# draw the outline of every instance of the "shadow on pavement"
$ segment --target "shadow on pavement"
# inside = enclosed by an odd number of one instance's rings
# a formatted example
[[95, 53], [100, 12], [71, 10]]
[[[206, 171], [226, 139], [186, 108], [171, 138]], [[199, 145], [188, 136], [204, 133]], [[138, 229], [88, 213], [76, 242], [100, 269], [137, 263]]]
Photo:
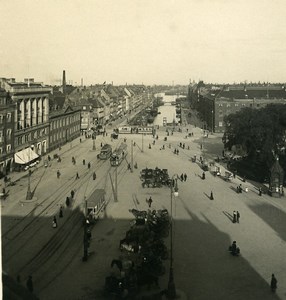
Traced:
[[[286, 213], [278, 208], [274, 206], [265, 204], [261, 205], [257, 205], [253, 206], [254, 205], [249, 205], [250, 209], [256, 214], [265, 222], [275, 231], [276, 231], [280, 238], [286, 241], [286, 230], [285, 232], [286, 224]], [[284, 198], [283, 201], [285, 201]]]
[[[2, 241], [3, 269], [14, 279], [21, 275], [23, 287], [27, 277], [33, 274], [34, 284], [34, 292], [41, 300], [74, 299], [107, 299], [103, 295], [105, 277], [110, 275], [113, 271], [110, 265], [113, 259], [120, 259], [125, 256], [132, 260], [132, 253], [119, 250], [119, 241], [125, 237], [126, 231], [130, 229], [130, 222], [133, 218], [132, 214], [129, 219], [115, 219], [103, 217], [92, 227], [92, 238], [89, 251], [92, 255], [90, 255], [87, 262], [82, 262], [83, 250], [83, 213], [78, 209], [72, 210], [64, 209], [64, 218], [58, 218], [58, 228], [52, 228], [51, 217], [41, 217], [29, 216], [27, 220], [20, 216], [17, 220], [25, 226], [12, 227], [10, 231], [6, 227], [15, 221], [15, 216], [2, 216], [2, 227], [4, 227], [4, 235]], [[252, 268], [250, 263], [244, 259], [242, 247], [240, 257], [234, 257], [228, 252], [228, 248], [233, 238], [218, 229], [205, 217], [201, 219], [191, 212], [182, 199], [181, 201], [190, 219], [180, 220], [174, 219], [173, 229], [174, 276], [176, 288], [182, 291], [191, 299], [212, 299], [216, 300], [230, 299], [234, 300], [279, 299], [277, 295], [270, 293], [269, 284]], [[285, 214], [266, 206], [251, 208], [258, 214], [267, 221], [267, 215], [270, 209], [276, 214], [281, 214], [277, 224], [270, 224], [285, 238], [284, 230], [286, 223]], [[170, 260], [169, 259], [162, 261], [167, 271], [159, 280], [160, 289], [167, 288]], [[165, 243], [169, 249], [170, 241], [167, 237]]]

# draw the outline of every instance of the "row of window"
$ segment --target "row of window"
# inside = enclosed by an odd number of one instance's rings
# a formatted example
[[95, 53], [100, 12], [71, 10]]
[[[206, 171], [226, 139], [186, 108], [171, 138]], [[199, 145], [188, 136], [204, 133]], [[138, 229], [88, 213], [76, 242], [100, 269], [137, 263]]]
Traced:
[[[50, 136], [51, 140], [51, 142], [55, 142], [59, 140], [59, 139], [63, 139], [66, 138], [67, 132], [66, 130], [61, 130], [63, 131], [57, 132], [55, 133]], [[76, 132], [80, 130], [79, 125], [76, 125], [74, 126], [70, 128], [69, 127], [70, 135], [72, 135]]]
[[61, 119], [56, 120], [52, 121], [51, 120], [50, 127], [51, 129], [55, 129], [60, 127], [72, 124], [76, 121], [80, 120], [80, 115], [76, 115], [78, 116], [72, 116]]
[[[239, 107], [240, 106], [244, 107], [248, 104], [244, 103], [239, 103], [241, 104], [237, 103], [234, 103], [235, 108], [236, 107]], [[226, 103], [226, 107], [230, 107], [233, 106], [233, 105], [228, 103], [227, 105]], [[219, 107], [223, 107], [225, 105], [221, 103], [218, 104]], [[254, 107], [255, 105], [252, 103], [249, 104], [250, 107]], [[256, 107], [260, 107], [260, 103], [259, 105], [257, 102]]]
[[19, 146], [28, 142], [30, 142], [38, 138], [42, 138], [40, 137], [47, 135], [48, 131], [47, 132], [47, 128], [45, 128], [27, 134], [22, 136], [18, 137], [17, 142], [17, 146]]

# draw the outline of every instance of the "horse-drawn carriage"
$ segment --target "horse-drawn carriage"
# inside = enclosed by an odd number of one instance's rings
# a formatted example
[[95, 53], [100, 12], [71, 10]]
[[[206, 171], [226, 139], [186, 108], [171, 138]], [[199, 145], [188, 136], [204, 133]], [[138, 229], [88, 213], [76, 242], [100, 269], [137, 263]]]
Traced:
[[[170, 225], [170, 218], [167, 210], [140, 211], [132, 208], [130, 211], [134, 216], [135, 220], [131, 222], [131, 227], [126, 233], [125, 238], [121, 240], [119, 246], [121, 253], [119, 259], [113, 259], [111, 263], [111, 274], [105, 278], [105, 292], [118, 298], [128, 297], [132, 299], [136, 297], [142, 286], [147, 286], [149, 289], [152, 285], [158, 287], [159, 276], [162, 276], [165, 272], [165, 268], [162, 261], [168, 259], [168, 250], [162, 238], [168, 236]], [[123, 253], [128, 252], [128, 254]]]
[[166, 185], [169, 186], [171, 182], [171, 181], [168, 174], [168, 170], [166, 169], [160, 169], [158, 168], [152, 169], [144, 168], [140, 173], [140, 178], [142, 182], [142, 187], [162, 187], [162, 185]]

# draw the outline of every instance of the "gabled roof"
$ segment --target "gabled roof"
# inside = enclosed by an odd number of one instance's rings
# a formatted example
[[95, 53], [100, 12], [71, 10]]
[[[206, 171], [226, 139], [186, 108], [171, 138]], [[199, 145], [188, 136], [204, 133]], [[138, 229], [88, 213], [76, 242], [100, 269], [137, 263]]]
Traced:
[[104, 103], [101, 101], [100, 101], [99, 97], [95, 98], [92, 98], [88, 99], [89, 103], [93, 106], [92, 107], [96, 108], [100, 108], [104, 107]]

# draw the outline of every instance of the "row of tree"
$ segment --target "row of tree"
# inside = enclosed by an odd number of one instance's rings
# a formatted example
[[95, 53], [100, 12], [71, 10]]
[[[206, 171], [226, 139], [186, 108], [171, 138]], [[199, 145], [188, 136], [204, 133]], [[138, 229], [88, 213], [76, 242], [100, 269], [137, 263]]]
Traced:
[[233, 146], [240, 146], [243, 150], [245, 154], [244, 163], [248, 162], [249, 167], [257, 169], [251, 173], [258, 173], [259, 180], [268, 175], [269, 169], [272, 165], [277, 155], [285, 172], [286, 170], [286, 157], [285, 153], [286, 141], [286, 105], [280, 104], [272, 104], [260, 109], [245, 108], [237, 112], [237, 113], [226, 116], [224, 120], [226, 129], [223, 137], [223, 141], [225, 148], [231, 150]]

